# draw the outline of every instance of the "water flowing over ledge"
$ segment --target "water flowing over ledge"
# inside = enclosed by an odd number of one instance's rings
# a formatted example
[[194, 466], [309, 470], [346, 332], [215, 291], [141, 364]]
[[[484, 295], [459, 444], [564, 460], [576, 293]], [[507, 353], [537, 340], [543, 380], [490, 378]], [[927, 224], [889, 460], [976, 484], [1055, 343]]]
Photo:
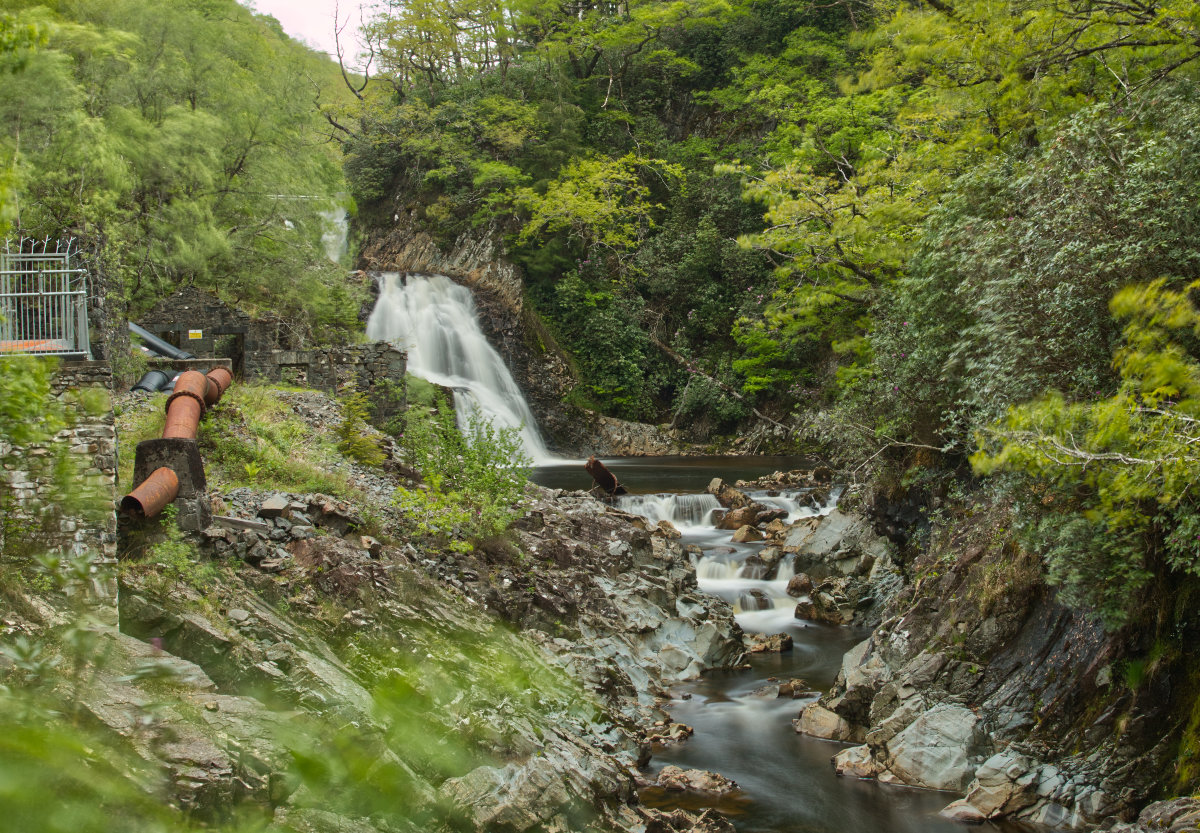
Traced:
[[472, 292], [443, 275], [406, 275], [395, 272], [383, 272], [377, 274], [381, 293], [367, 323], [367, 334], [370, 339], [386, 341], [408, 352], [408, 372], [453, 391], [455, 406], [461, 428], [471, 414], [479, 414], [500, 427], [518, 430], [523, 448], [535, 465], [555, 462], [539, 432], [535, 418], [523, 394], [499, 353], [488, 343], [479, 324]]

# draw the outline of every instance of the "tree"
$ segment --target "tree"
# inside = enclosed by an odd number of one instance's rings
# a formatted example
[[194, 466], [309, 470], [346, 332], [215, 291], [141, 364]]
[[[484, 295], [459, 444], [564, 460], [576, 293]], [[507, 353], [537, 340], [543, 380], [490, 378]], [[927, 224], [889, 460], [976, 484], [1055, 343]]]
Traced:
[[1001, 471], [1019, 472], [1034, 481], [1040, 509], [1054, 511], [1052, 519], [1033, 527], [1032, 541], [1045, 555], [1051, 580], [1063, 585], [1065, 598], [1091, 607], [1111, 625], [1121, 624], [1131, 613], [1130, 602], [1150, 579], [1174, 570], [1200, 576], [1200, 500], [1194, 491], [1200, 472], [1200, 342], [1199, 280], [1175, 292], [1161, 280], [1120, 290], [1112, 301], [1113, 314], [1127, 322], [1114, 362], [1122, 382], [1115, 396], [1091, 402], [1070, 402], [1057, 393], [1010, 410], [1007, 416], [980, 434], [980, 450], [971, 460], [977, 471], [986, 474]]

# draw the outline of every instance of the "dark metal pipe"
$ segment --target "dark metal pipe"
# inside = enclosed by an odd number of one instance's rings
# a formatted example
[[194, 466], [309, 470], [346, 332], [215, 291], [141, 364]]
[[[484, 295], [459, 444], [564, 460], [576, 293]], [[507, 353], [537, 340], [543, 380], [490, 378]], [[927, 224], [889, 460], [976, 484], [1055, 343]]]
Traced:
[[135, 517], [148, 518], [154, 517], [169, 503], [177, 497], [180, 485], [178, 475], [169, 467], [159, 467], [147, 479], [129, 494], [122, 498], [120, 507], [122, 512]]
[[144, 374], [132, 388], [132, 390], [152, 393], [160, 391], [171, 383], [171, 375], [161, 370], [151, 370]]
[[164, 357], [178, 360], [187, 359], [196, 359], [194, 355], [172, 345], [131, 321], [127, 323], [129, 331], [139, 336], [147, 346]]

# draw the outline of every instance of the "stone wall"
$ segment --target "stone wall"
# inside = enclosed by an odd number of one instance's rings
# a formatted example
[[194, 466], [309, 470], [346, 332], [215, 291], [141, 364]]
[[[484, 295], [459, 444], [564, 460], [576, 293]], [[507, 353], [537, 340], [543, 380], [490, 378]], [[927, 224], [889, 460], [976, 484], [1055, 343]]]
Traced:
[[210, 293], [191, 287], [185, 287], [159, 303], [137, 322], [144, 328], [200, 358], [232, 358], [234, 374], [252, 377], [261, 374], [270, 364], [270, 354], [278, 348], [291, 346], [291, 335], [282, 321], [255, 319], [245, 313], [226, 304]]
[[[49, 441], [16, 447], [0, 442], [0, 554], [7, 559], [18, 555], [53, 552], [69, 556], [92, 552], [103, 562], [115, 562], [117, 541], [114, 505], [117, 483], [117, 443], [111, 395], [112, 377], [110, 364], [99, 360], [61, 363], [52, 382], [51, 394], [61, 405], [68, 425]], [[75, 470], [67, 482], [55, 474], [64, 461]], [[98, 595], [115, 599], [115, 588], [97, 587]]]
[[256, 377], [272, 382], [288, 384], [320, 390], [333, 394], [347, 390], [363, 393], [372, 405], [377, 423], [382, 424], [403, 410], [406, 403], [406, 354], [385, 342], [313, 350], [276, 350], [269, 353], [269, 360], [256, 363]]

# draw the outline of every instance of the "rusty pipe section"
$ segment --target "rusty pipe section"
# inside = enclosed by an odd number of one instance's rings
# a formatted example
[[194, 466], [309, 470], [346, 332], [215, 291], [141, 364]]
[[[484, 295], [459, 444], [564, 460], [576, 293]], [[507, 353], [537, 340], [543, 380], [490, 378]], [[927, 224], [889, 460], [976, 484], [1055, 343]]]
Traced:
[[206, 378], [217, 386], [216, 400], [219, 400], [223, 394], [232, 383], [233, 379], [231, 372], [226, 367], [216, 367], [207, 374]]
[[206, 408], [206, 398], [210, 385], [209, 379], [197, 371], [189, 371], [180, 375], [175, 386], [175, 391], [167, 400], [166, 422], [162, 436], [166, 438], [196, 439], [198, 423]]
[[129, 515], [150, 519], [162, 511], [164, 507], [176, 498], [180, 487], [179, 478], [172, 469], [164, 466], [157, 469], [140, 485], [129, 494], [122, 498], [121, 511]]
[[[217, 403], [233, 381], [231, 371], [219, 366], [206, 375], [195, 371], [188, 371], [180, 375], [176, 382], [174, 391], [167, 401], [165, 426], [162, 435], [164, 439], [196, 439], [199, 421], [208, 407]], [[166, 466], [157, 469], [141, 484], [122, 499], [120, 506], [122, 512], [143, 518], [153, 517], [178, 496], [180, 485], [178, 473]]]

